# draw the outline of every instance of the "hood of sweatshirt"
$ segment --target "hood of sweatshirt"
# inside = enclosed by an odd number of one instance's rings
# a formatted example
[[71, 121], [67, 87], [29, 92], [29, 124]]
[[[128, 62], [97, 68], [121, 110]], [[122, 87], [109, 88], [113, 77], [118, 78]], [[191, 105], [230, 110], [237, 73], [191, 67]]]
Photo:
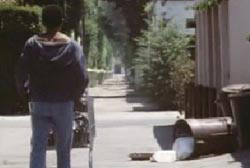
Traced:
[[29, 42], [32, 46], [32, 50], [33, 54], [40, 63], [45, 64], [49, 66], [63, 67], [72, 64], [76, 59], [76, 57], [72, 54], [71, 54], [74, 49], [73, 45], [71, 44], [75, 42], [67, 36], [63, 34], [59, 34], [61, 35], [57, 37], [50, 41], [46, 38], [36, 35], [29, 39]]

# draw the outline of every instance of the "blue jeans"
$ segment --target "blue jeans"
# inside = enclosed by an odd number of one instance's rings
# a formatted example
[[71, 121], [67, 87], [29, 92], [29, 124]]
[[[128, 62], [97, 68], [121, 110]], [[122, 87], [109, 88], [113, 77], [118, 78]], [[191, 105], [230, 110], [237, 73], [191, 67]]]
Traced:
[[57, 146], [56, 144], [57, 156], [57, 168], [70, 168], [70, 154], [72, 143], [73, 132], [72, 130], [73, 118], [74, 114], [73, 112], [74, 104], [72, 100], [68, 102], [60, 102], [56, 103], [44, 102], [30, 102], [29, 105], [31, 115], [32, 129], [31, 151], [30, 158], [30, 168], [46, 168], [46, 152], [48, 141], [48, 136], [50, 129], [54, 129], [56, 136], [56, 140]]

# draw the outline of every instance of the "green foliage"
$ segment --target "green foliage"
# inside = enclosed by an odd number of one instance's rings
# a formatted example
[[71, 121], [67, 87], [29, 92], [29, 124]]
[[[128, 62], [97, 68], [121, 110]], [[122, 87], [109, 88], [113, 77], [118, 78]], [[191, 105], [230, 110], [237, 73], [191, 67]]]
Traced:
[[204, 0], [200, 2], [195, 4], [195, 5], [190, 8], [195, 10], [199, 11], [203, 11], [206, 10], [210, 8], [212, 8], [219, 5], [222, 0]]
[[153, 25], [152, 21], [148, 21], [149, 29], [143, 32], [141, 37], [137, 39], [137, 43], [138, 47], [137, 52], [137, 57], [135, 60], [135, 64], [139, 66], [143, 73], [143, 77], [142, 86], [150, 95], [154, 97], [157, 102], [164, 108], [170, 109], [174, 109], [179, 108], [181, 111], [184, 97], [184, 85], [188, 83], [192, 80], [194, 64], [190, 57], [190, 55], [186, 49], [189, 43], [190, 39], [183, 34], [177, 31], [176, 27], [170, 25], [166, 25], [163, 21], [158, 21], [157, 25]]
[[125, 53], [125, 49], [127, 41], [128, 32], [127, 27], [125, 23], [125, 20], [121, 14], [121, 11], [118, 9], [116, 9], [114, 3], [110, 2], [105, 2], [94, 0], [96, 1], [90, 0], [85, 0], [85, 27], [86, 33], [85, 38], [87, 37], [89, 42], [88, 47], [88, 64], [90, 68], [103, 69], [111, 69], [112, 56], [124, 57]]
[[[134, 38], [141, 34], [140, 33], [141, 29], [146, 26], [145, 25], [144, 19], [146, 16], [144, 9], [145, 4], [150, 0], [142, 1], [131, 1], [103, 0], [85, 0], [85, 19], [86, 26], [87, 36], [90, 40], [89, 55], [89, 64], [93, 68], [100, 65], [95, 63], [98, 58], [103, 57], [103, 50], [108, 51], [107, 55], [107, 60], [111, 60], [112, 56], [116, 57], [120, 57], [124, 66], [128, 68], [132, 66], [132, 62], [134, 55], [136, 46]], [[101, 40], [102, 42], [100, 44], [100, 33], [103, 37], [102, 39], [106, 38], [108, 40]], [[108, 45], [108, 50], [104, 47]]]
[[41, 29], [39, 22], [39, 18], [41, 10], [37, 7], [19, 7], [12, 4], [7, 4], [3, 3], [5, 4], [0, 4], [0, 51], [1, 55], [0, 56], [0, 68], [1, 66], [0, 73], [1, 78], [0, 81], [0, 109], [6, 109], [0, 111], [10, 112], [16, 110], [16, 96], [14, 75], [15, 67], [21, 51], [25, 42], [28, 38], [34, 34], [39, 32]]
[[41, 28], [39, 24], [39, 16], [41, 11], [40, 8], [36, 7], [20, 7], [8, 4], [0, 4], [0, 33], [1, 37], [0, 41], [7, 45], [14, 46], [15, 46], [15, 49], [21, 49], [24, 42], [28, 37], [35, 33], [40, 31]]
[[115, 57], [120, 57], [124, 65], [128, 65], [130, 60], [129, 57], [131, 54], [131, 50], [130, 31], [128, 25], [128, 23], [123, 13], [121, 8], [117, 8], [114, 2], [105, 2], [105, 1], [101, 3], [101, 9], [99, 23], [100, 27], [109, 40], [112, 46], [112, 52]]
[[100, 16], [99, 13], [99, 9], [98, 4], [96, 0], [86, 0], [85, 3], [85, 32], [86, 30], [84, 39], [85, 38], [88, 38], [88, 50], [87, 48], [88, 53], [86, 53], [88, 56], [88, 67], [91, 68], [97, 68], [95, 69], [102, 67], [102, 66], [99, 59], [101, 59], [101, 49], [98, 44], [101, 42], [99, 40], [103, 41], [101, 40], [103, 39], [98, 38], [99, 33], [101, 33], [101, 28], [100, 30], [98, 21]]
[[73, 30], [77, 30], [79, 26], [79, 23], [83, 14], [84, 7], [83, 0], [67, 0], [66, 17], [64, 27], [65, 30], [69, 32], [69, 31], [73, 29]]
[[0, 1], [1, 5], [6, 4], [11, 4], [15, 5], [20, 1], [22, 0], [2, 0]]
[[[16, 0], [19, 5], [29, 5], [33, 6], [34, 5], [43, 6], [52, 4], [56, 4], [60, 6], [61, 6], [65, 13], [64, 23], [63, 28], [63, 32], [67, 34], [70, 34], [71, 30], [78, 30], [79, 24], [84, 11], [84, 1], [86, 0], [64, 0], [66, 1], [60, 0]], [[76, 33], [78, 33], [77, 31]]]
[[28, 5], [26, 4], [31, 5], [35, 5], [42, 6], [51, 4], [55, 4], [59, 1], [57, 0], [16, 0], [16, 2], [20, 5]]
[[145, 12], [149, 13], [152, 12], [154, 5], [155, 2], [153, 1], [149, 2], [145, 5], [144, 11], [145, 9]]

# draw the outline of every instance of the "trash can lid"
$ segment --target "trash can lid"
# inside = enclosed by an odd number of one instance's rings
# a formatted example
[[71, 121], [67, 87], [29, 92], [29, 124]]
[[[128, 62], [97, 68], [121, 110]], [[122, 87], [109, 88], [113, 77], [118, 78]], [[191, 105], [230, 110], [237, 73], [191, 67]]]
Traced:
[[228, 98], [229, 96], [229, 99], [241, 98], [245, 98], [248, 97], [249, 99], [250, 95], [250, 92], [241, 92], [237, 93], [229, 94]]
[[243, 92], [250, 91], [250, 84], [233, 84], [229, 85], [225, 87], [222, 88], [222, 91], [228, 93], [239, 93]]

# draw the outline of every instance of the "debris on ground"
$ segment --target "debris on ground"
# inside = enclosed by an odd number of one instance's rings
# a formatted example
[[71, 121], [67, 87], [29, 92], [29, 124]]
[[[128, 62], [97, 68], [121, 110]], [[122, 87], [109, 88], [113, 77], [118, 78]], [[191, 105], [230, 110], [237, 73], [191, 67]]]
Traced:
[[141, 161], [150, 160], [150, 159], [153, 155], [153, 153], [132, 153], [128, 156], [132, 159], [130, 160], [137, 161]]
[[175, 151], [167, 150], [165, 151], [158, 151], [154, 153], [150, 160], [153, 162], [165, 162], [169, 163], [177, 161], [176, 160], [176, 153]]

